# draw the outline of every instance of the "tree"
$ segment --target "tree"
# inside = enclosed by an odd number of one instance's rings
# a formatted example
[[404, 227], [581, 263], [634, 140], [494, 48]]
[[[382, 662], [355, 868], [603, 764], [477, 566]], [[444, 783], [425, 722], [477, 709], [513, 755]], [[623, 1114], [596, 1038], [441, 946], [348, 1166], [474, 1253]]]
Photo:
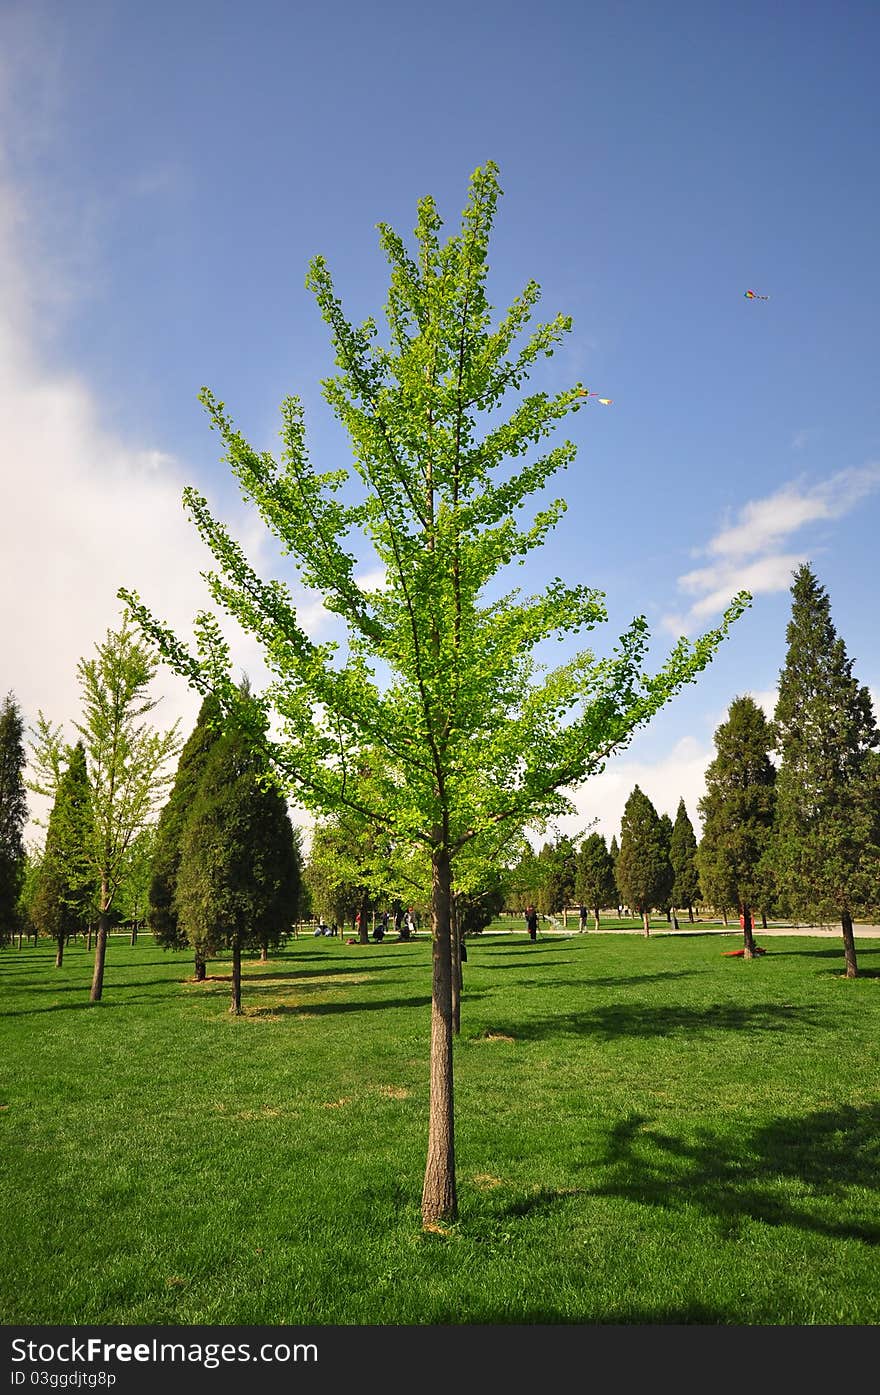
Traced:
[[625, 903], [642, 915], [645, 936], [650, 935], [650, 912], [661, 905], [669, 883], [669, 860], [665, 835], [657, 811], [648, 796], [636, 785], [626, 803], [622, 819], [620, 847], [615, 869], [617, 882]]
[[571, 838], [560, 834], [553, 843], [544, 843], [537, 857], [538, 882], [535, 905], [542, 914], [550, 916], [562, 911], [567, 926], [567, 910], [574, 900], [577, 863], [576, 851]]
[[619, 845], [616, 835], [612, 835], [611, 841], [609, 845], [609, 853], [611, 858], [614, 871], [615, 895], [615, 902], [619, 919], [622, 909], [622, 895], [617, 877], [617, 864], [619, 856]]
[[602, 834], [595, 832], [586, 837], [581, 844], [577, 854], [577, 870], [575, 886], [575, 897], [584, 906], [589, 906], [593, 910], [595, 930], [600, 930], [600, 909], [616, 903], [617, 890], [614, 875], [614, 863]]
[[64, 947], [70, 935], [85, 930], [94, 909], [97, 889], [93, 852], [93, 812], [85, 749], [81, 740], [66, 752], [66, 768], [60, 778], [48, 822], [46, 841], [31, 907], [31, 918], [38, 932], [57, 941], [56, 967], [62, 967]]
[[[171, 777], [165, 773], [167, 763], [178, 754], [177, 723], [167, 733], [160, 733], [141, 720], [156, 708], [158, 701], [147, 695], [159, 663], [133, 632], [126, 614], [119, 631], [108, 630], [104, 642], [95, 646], [97, 658], [80, 660], [77, 669], [82, 697], [83, 721], [74, 723], [84, 744], [91, 795], [90, 856], [98, 885], [98, 931], [90, 1002], [97, 1003], [102, 997], [107, 938], [114, 899], [123, 876], [132, 840], [149, 821]], [[59, 728], [53, 728], [40, 712], [33, 750], [38, 778], [30, 787], [53, 799], [60, 783], [64, 749]]]
[[858, 969], [853, 931], [853, 915], [876, 912], [880, 898], [880, 806], [876, 749], [880, 742], [869, 690], [852, 676], [853, 663], [831, 620], [829, 596], [809, 566], [803, 565], [794, 573], [792, 611], [787, 630], [787, 650], [774, 717], [775, 744], [780, 757], [772, 861], [785, 901], [795, 910], [836, 917], [841, 921], [847, 978], [857, 977]]
[[701, 875], [705, 866], [708, 879], [723, 905], [736, 904], [742, 918], [745, 958], [754, 958], [753, 911], [767, 901], [766, 859], [773, 822], [776, 772], [769, 755], [774, 741], [765, 715], [750, 696], [736, 698], [730, 705], [727, 721], [718, 726], [714, 737], [716, 753], [706, 770], [706, 793], [698, 803], [704, 826], [699, 856]]
[[25, 872], [26, 856], [24, 842], [24, 831], [29, 815], [24, 777], [26, 758], [24, 744], [24, 727], [22, 715], [13, 693], [9, 691], [0, 710], [0, 947], [12, 938], [17, 924], [17, 907]]
[[659, 816], [661, 829], [666, 855], [666, 863], [664, 883], [660, 894], [659, 907], [677, 931], [679, 926], [673, 903], [674, 871], [671, 860], [671, 851], [672, 837], [674, 829], [672, 819], [666, 812]]
[[[176, 887], [182, 848], [183, 829], [196, 796], [209, 754], [222, 732], [222, 711], [216, 699], [209, 694], [202, 702], [194, 728], [181, 750], [173, 783], [167, 801], [160, 812], [156, 828], [148, 896], [147, 920], [156, 942], [165, 949], [182, 950], [190, 943], [180, 926], [175, 903]], [[207, 975], [205, 962], [196, 949], [194, 977], [199, 982]]]
[[[544, 674], [532, 656], [546, 638], [578, 634], [608, 618], [601, 592], [555, 579], [536, 597], [505, 589], [507, 568], [532, 558], [564, 510], [563, 500], [552, 501], [521, 525], [518, 512], [576, 455], [571, 441], [522, 463], [586, 397], [583, 386], [525, 396], [503, 420], [505, 398], [520, 388], [538, 358], [550, 355], [572, 325], [563, 315], [537, 327], [517, 348], [540, 295], [532, 281], [496, 325], [487, 295], [488, 245], [500, 192], [496, 165], [475, 170], [460, 234], [440, 244], [441, 219], [430, 197], [419, 202], [414, 256], [397, 233], [382, 223], [379, 236], [391, 268], [385, 341], [371, 318], [358, 328], [347, 321], [323, 257], [312, 261], [308, 281], [331, 332], [338, 372], [323, 382], [325, 398], [349, 434], [361, 490], [346, 489], [347, 471], [316, 472], [306, 453], [302, 404], [291, 396], [282, 406], [282, 460], [252, 449], [212, 392], [201, 395], [234, 474], [308, 584], [345, 625], [345, 662], [338, 662], [334, 645], [309, 638], [285, 583], [262, 580], [198, 491], [185, 490], [185, 504], [218, 564], [209, 581], [215, 602], [264, 644], [273, 671], [258, 720], [238, 710], [227, 645], [215, 614], [197, 618], [195, 655], [128, 590], [119, 591], [172, 667], [202, 692], [213, 690], [264, 745], [279, 775], [301, 803], [321, 816], [347, 807], [388, 832], [395, 843], [423, 849], [430, 862], [432, 894], [431, 1098], [421, 1216], [426, 1227], [455, 1217], [451, 904], [456, 860], [467, 844], [487, 851], [501, 832], [533, 827], [573, 808], [566, 791], [603, 767], [608, 757], [708, 663], [746, 597], [737, 598], [718, 629], [692, 643], [682, 638], [657, 674], [646, 675], [647, 621], [637, 616], [609, 659], [582, 652]], [[382, 587], [359, 586], [354, 573], [367, 548], [385, 570]], [[384, 755], [380, 772], [361, 779], [359, 761], [377, 750]]]
[[131, 946], [136, 945], [138, 933], [147, 917], [153, 869], [156, 834], [156, 823], [151, 823], [142, 828], [131, 841], [117, 896], [117, 909], [121, 919], [130, 926]]
[[210, 750], [194, 802], [185, 824], [174, 899], [180, 926], [203, 958], [231, 949], [233, 963], [231, 1013], [241, 1015], [241, 957], [244, 950], [278, 944], [297, 918], [300, 877], [299, 859], [286, 804], [278, 789], [268, 781], [265, 758], [241, 730], [226, 731]]
[[679, 801], [670, 844], [670, 859], [673, 871], [672, 906], [687, 909], [690, 923], [694, 921], [693, 908], [699, 897], [699, 877], [696, 858], [697, 848], [697, 838], [682, 797]]

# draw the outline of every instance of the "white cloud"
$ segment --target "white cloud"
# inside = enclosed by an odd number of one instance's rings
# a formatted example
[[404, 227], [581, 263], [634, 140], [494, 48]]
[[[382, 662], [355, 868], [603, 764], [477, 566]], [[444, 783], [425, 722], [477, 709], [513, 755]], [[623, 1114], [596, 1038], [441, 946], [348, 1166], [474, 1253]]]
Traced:
[[664, 627], [676, 634], [689, 633], [709, 617], [719, 614], [737, 592], [745, 589], [753, 595], [776, 593], [790, 588], [792, 572], [808, 558], [805, 553], [781, 550], [785, 541], [812, 523], [834, 521], [846, 515], [866, 497], [880, 488], [880, 463], [873, 462], [863, 467], [845, 469], [810, 487], [794, 480], [763, 499], [750, 501], [741, 508], [735, 520], [725, 526], [694, 554], [712, 559], [708, 564], [679, 576], [678, 587], [684, 594], [695, 598], [687, 612], [664, 616]]
[[713, 745], [688, 736], [678, 741], [667, 756], [656, 762], [639, 761], [622, 756], [612, 759], [604, 771], [570, 794], [578, 812], [557, 820], [562, 832], [573, 835], [584, 831], [594, 818], [596, 831], [604, 834], [609, 842], [613, 835], [619, 839], [622, 815], [626, 801], [637, 783], [652, 801], [660, 814], [667, 813], [674, 820], [680, 798], [684, 799], [687, 811], [699, 838], [701, 827], [696, 803], [705, 791], [705, 770], [714, 753]]
[[[12, 690], [30, 726], [40, 709], [72, 739], [72, 721], [81, 715], [77, 665], [121, 621], [122, 609], [115, 593], [121, 585], [137, 591], [152, 611], [188, 639], [194, 615], [210, 601], [200, 573], [213, 563], [182, 507], [181, 493], [188, 476], [181, 464], [149, 443], [125, 440], [109, 429], [90, 385], [75, 373], [46, 369], [36, 343], [45, 328], [46, 300], [37, 312], [39, 286], [24, 254], [26, 217], [22, 201], [0, 178], [0, 656], [0, 696]], [[162, 666], [152, 689], [162, 699], [152, 718], [163, 727], [179, 717], [184, 736], [194, 721], [200, 699], [183, 682]], [[242, 508], [226, 520], [259, 571], [274, 570], [261, 523]], [[257, 643], [229, 626], [235, 668], [246, 671], [258, 688], [266, 673]], [[307, 597], [299, 619], [314, 632], [329, 618], [314, 597]], [[29, 796], [33, 814], [45, 814], [36, 796]]]

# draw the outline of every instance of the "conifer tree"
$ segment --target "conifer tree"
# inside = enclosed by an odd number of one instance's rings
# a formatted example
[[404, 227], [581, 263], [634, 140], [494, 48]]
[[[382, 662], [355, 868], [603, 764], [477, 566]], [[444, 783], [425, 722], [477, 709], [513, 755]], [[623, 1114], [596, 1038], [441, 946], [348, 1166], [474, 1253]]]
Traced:
[[869, 690], [853, 677], [853, 663], [831, 620], [829, 595], [808, 565], [801, 566], [794, 575], [791, 616], [787, 629], [787, 650], [774, 717], [775, 743], [780, 757], [772, 861], [785, 902], [795, 911], [838, 918], [842, 929], [847, 978], [857, 977], [858, 969], [853, 928], [853, 915], [876, 913], [880, 899], [880, 830], [876, 749], [880, 743]]
[[[431, 1096], [421, 1214], [426, 1227], [455, 1217], [452, 985], [455, 953], [451, 916], [457, 858], [469, 843], [486, 856], [499, 838], [572, 811], [568, 790], [584, 781], [708, 663], [748, 597], [737, 596], [718, 629], [692, 642], [681, 639], [656, 675], [644, 671], [649, 638], [645, 617], [637, 616], [608, 659], [583, 650], [547, 673], [537, 667], [535, 651], [549, 638], [580, 634], [608, 618], [601, 591], [555, 579], [534, 597], [508, 587], [509, 569], [533, 558], [566, 507], [562, 499], [540, 504], [531, 518], [520, 513], [576, 455], [570, 440], [539, 453], [559, 422], [586, 403], [583, 385], [524, 396], [507, 412], [537, 360], [551, 354], [572, 325], [564, 314], [525, 333], [541, 292], [532, 281], [497, 322], [487, 292], [489, 240], [500, 193], [497, 167], [491, 162], [474, 172], [460, 233], [440, 242], [441, 219], [432, 198], [419, 201], [414, 251], [385, 223], [378, 230], [391, 270], [384, 336], [372, 318], [357, 326], [347, 320], [323, 257], [313, 260], [308, 281], [331, 333], [338, 372], [323, 382], [326, 399], [351, 437], [357, 484], [342, 470], [318, 471], [308, 458], [302, 404], [292, 396], [283, 404], [283, 458], [252, 449], [216, 396], [201, 393], [234, 474], [308, 585], [345, 624], [346, 662], [306, 632], [287, 584], [263, 580], [198, 491], [187, 489], [184, 500], [218, 567], [208, 578], [215, 603], [261, 640], [273, 675], [258, 721], [239, 711], [227, 645], [215, 614], [198, 617], [195, 655], [128, 590], [119, 591], [172, 666], [202, 692], [216, 690], [228, 712], [261, 738], [288, 790], [319, 818], [345, 807], [389, 831], [394, 843], [424, 849], [431, 863], [432, 923]], [[366, 590], [354, 577], [366, 543], [384, 569], [384, 585]], [[382, 773], [359, 777], [360, 758], [381, 749]]]
[[230, 1012], [241, 1015], [241, 964], [243, 951], [278, 944], [297, 919], [300, 878], [299, 860], [286, 803], [269, 778], [265, 759], [243, 731], [230, 728], [212, 745], [183, 832], [181, 857], [176, 880], [175, 904], [179, 926], [204, 959], [227, 949], [232, 953], [232, 990]]
[[622, 901], [622, 895], [617, 878], [617, 864], [619, 856], [619, 843], [616, 835], [612, 835], [611, 841], [609, 845], [609, 852], [612, 862], [615, 887], [616, 905], [619, 919], [623, 908]]
[[734, 699], [730, 706], [727, 721], [719, 725], [714, 736], [716, 753], [706, 770], [706, 793], [698, 803], [704, 827], [699, 854], [701, 875], [705, 866], [707, 881], [722, 898], [722, 904], [737, 906], [742, 920], [745, 958], [754, 958], [753, 915], [755, 908], [765, 905], [768, 896], [766, 862], [774, 816], [776, 770], [769, 756], [773, 745], [772, 730], [761, 708], [748, 695]]
[[26, 761], [23, 718], [13, 693], [9, 691], [0, 710], [0, 947], [14, 936], [17, 920], [17, 908], [24, 877], [26, 860], [24, 831], [28, 818], [28, 808], [24, 775]]
[[[176, 884], [182, 850], [183, 829], [196, 796], [209, 754], [222, 732], [222, 715], [219, 703], [211, 694], [202, 701], [195, 726], [182, 748], [169, 798], [161, 810], [157, 824], [148, 896], [147, 922], [157, 943], [165, 949], [180, 950], [188, 948], [189, 940], [180, 926], [175, 902]], [[206, 964], [196, 947], [194, 978], [200, 982], [206, 977]]]
[[673, 904], [674, 871], [671, 860], [671, 849], [673, 830], [673, 823], [671, 817], [665, 812], [660, 816], [660, 824], [666, 852], [666, 865], [664, 882], [659, 903], [659, 907], [668, 920], [677, 931], [679, 927]]
[[669, 859], [664, 832], [655, 806], [636, 784], [626, 803], [622, 819], [620, 847], [616, 865], [616, 879], [625, 903], [641, 915], [645, 935], [650, 936], [650, 912], [661, 905], [669, 883]]
[[93, 813], [84, 744], [80, 740], [66, 752], [66, 768], [60, 778], [48, 822], [45, 846], [31, 908], [31, 917], [38, 932], [56, 941], [56, 967], [62, 967], [64, 947], [69, 936], [84, 931], [96, 909], [98, 888], [93, 845]]
[[687, 909], [690, 923], [694, 921], [693, 908], [699, 897], [699, 877], [696, 858], [697, 838], [682, 797], [678, 805], [670, 846], [670, 858], [674, 878], [672, 894], [672, 903], [675, 907]]
[[595, 930], [600, 930], [600, 910], [616, 903], [617, 889], [614, 874], [614, 863], [603, 835], [595, 831], [585, 838], [578, 849], [575, 894], [577, 900], [584, 906], [593, 910]]

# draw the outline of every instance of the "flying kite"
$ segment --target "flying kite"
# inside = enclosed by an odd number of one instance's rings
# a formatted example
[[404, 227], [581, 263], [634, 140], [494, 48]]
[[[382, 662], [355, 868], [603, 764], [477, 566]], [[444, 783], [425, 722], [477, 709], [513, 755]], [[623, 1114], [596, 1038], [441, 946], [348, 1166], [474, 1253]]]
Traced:
[[769, 300], [769, 296], [761, 294], [752, 289], [747, 289], [744, 293], [745, 298], [752, 300], [756, 299], [765, 300]]
[[580, 395], [587, 397], [592, 397], [597, 401], [603, 405], [612, 405], [613, 400], [608, 398], [600, 397], [586, 389], [580, 389]]

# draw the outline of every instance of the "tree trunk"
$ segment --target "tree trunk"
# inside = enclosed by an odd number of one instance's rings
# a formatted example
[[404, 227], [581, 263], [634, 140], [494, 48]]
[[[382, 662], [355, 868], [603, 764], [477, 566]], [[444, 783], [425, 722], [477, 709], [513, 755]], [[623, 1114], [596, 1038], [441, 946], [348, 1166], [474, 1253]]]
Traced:
[[726, 908], [722, 908], [722, 918], [724, 926], [727, 927], [729, 923]]
[[644, 910], [642, 913], [643, 927], [645, 936], [650, 936], [650, 914], [648, 910]]
[[137, 926], [136, 922], [133, 922], [132, 927], [130, 941], [130, 945], [133, 947], [137, 944]]
[[368, 915], [369, 909], [369, 904], [366, 895], [362, 900], [360, 906], [360, 916], [358, 924], [358, 937], [359, 943], [364, 944], [369, 943]]
[[743, 923], [744, 947], [744, 959], [752, 959], [755, 957], [755, 946], [752, 928], [752, 914], [749, 906], [744, 905], [742, 909]]
[[55, 967], [58, 968], [62, 967], [63, 962], [63, 958], [65, 938], [63, 934], [58, 936], [57, 943], [57, 950], [56, 954]]
[[268, 951], [267, 947], [264, 943], [261, 947], [260, 962], [263, 963], [268, 963]]
[[236, 938], [233, 948], [232, 969], [232, 992], [230, 1013], [234, 1015], [242, 1015], [241, 1002], [241, 948], [239, 942]]
[[690, 923], [694, 923], [693, 907], [690, 904], [688, 907], [689, 921]]
[[563, 927], [567, 932], [567, 916], [568, 914], [567, 907], [563, 907], [562, 913], [563, 915]]
[[849, 979], [857, 977], [858, 972], [852, 917], [846, 909], [841, 916], [844, 947], [846, 970], [845, 976]]
[[100, 1002], [102, 996], [105, 960], [109, 922], [109, 899], [106, 882], [102, 882], [102, 895], [101, 902], [102, 908], [99, 917], [93, 978], [90, 996], [90, 1003]]
[[206, 962], [199, 950], [196, 949], [194, 959], [194, 977], [196, 982], [203, 982], [206, 978]]
[[22, 948], [23, 934], [23, 930], [20, 928], [18, 938], [18, 950], [20, 951]]
[[444, 1220], [454, 1221], [458, 1214], [455, 1173], [453, 1091], [452, 972], [450, 922], [450, 900], [451, 870], [449, 853], [445, 846], [435, 847], [432, 857], [432, 956], [433, 968], [432, 991], [429, 1128], [428, 1147], [421, 1205], [423, 1228]]
[[599, 908], [594, 908], [594, 928], [597, 932], [600, 928], [600, 917]]

